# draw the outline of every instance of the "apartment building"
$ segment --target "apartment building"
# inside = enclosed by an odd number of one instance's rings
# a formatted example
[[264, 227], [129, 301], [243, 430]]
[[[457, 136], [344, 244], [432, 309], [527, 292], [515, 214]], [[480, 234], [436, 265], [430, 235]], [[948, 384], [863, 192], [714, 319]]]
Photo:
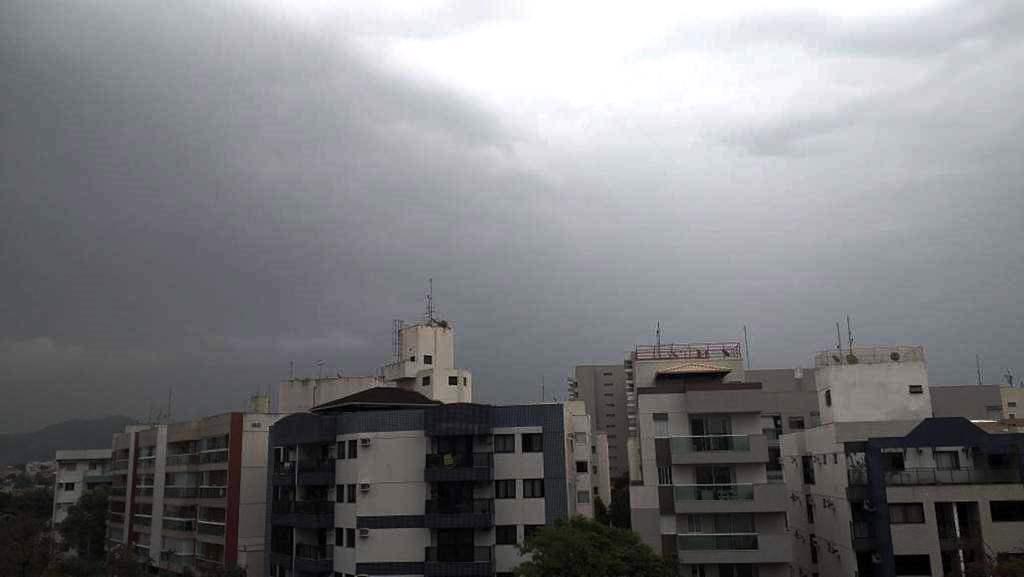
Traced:
[[778, 438], [786, 431], [803, 429], [811, 421], [816, 408], [813, 374], [798, 370], [761, 370], [766, 382], [754, 382], [743, 368], [738, 345], [726, 347], [716, 345], [661, 345], [667, 352], [646, 349], [642, 358], [633, 361], [637, 405], [635, 449], [631, 448], [631, 488], [632, 525], [644, 541], [679, 564], [681, 575], [698, 577], [787, 576], [793, 551], [786, 528], [787, 493], [783, 481]]
[[930, 389], [933, 413], [934, 417], [953, 417], [957, 416], [975, 420], [999, 420], [1004, 418], [1004, 405], [1000, 385], [932, 385]]
[[108, 547], [131, 547], [150, 566], [169, 573], [202, 573], [220, 568], [237, 566], [245, 568], [249, 577], [263, 576], [264, 536], [266, 510], [268, 433], [278, 414], [233, 412], [189, 421], [166, 424], [132, 426], [113, 438], [111, 469], [113, 479], [108, 526]]
[[794, 544], [794, 574], [801, 577], [820, 575], [878, 576], [963, 574], [969, 565], [987, 558], [1019, 554], [1024, 543], [1024, 493], [1021, 452], [1024, 436], [993, 422], [974, 423], [962, 417], [932, 417], [930, 393], [946, 394], [942, 387], [928, 388], [924, 352], [921, 347], [856, 347], [849, 353], [823, 352], [815, 357], [819, 398], [823, 420], [822, 426], [783, 437], [783, 460], [789, 498], [789, 516]]
[[110, 465], [111, 449], [87, 449], [85, 450], [57, 450], [55, 458], [56, 466], [53, 505], [52, 524], [55, 528], [66, 518], [69, 507], [77, 502], [84, 493], [111, 485]]
[[581, 403], [498, 406], [459, 403], [446, 405], [414, 390], [380, 386], [277, 421], [270, 433], [273, 456], [268, 495], [271, 502], [266, 531], [271, 540], [266, 557], [267, 573], [273, 577], [396, 575], [509, 575], [520, 560], [516, 546], [539, 527], [574, 514], [591, 515], [594, 494], [607, 479], [595, 482], [594, 470], [609, 470], [597, 462], [600, 453]]
[[629, 434], [629, 408], [627, 404], [626, 374], [624, 364], [586, 365], [575, 366], [573, 377], [569, 380], [569, 398], [583, 402], [594, 423], [594, 431], [604, 433], [607, 438], [610, 469], [610, 477], [617, 478], [627, 476], [629, 469], [627, 445]]

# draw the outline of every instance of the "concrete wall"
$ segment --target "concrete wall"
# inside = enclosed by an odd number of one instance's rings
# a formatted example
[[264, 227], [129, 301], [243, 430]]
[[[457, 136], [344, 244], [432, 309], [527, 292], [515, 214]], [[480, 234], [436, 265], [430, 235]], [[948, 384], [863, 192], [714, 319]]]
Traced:
[[963, 417], [976, 420], [997, 420], [1003, 416], [1004, 408], [999, 385], [947, 385], [945, 386], [932, 386], [930, 390], [933, 413], [935, 417]]
[[1009, 419], [1024, 419], [1024, 388], [1014, 388], [1004, 385], [1000, 387], [1001, 399], [1003, 407], [1003, 417]]
[[[824, 366], [817, 368], [815, 377], [822, 423], [922, 419], [932, 416], [932, 404], [925, 363], [917, 361]], [[911, 387], [919, 387], [921, 392], [916, 394], [910, 393]], [[826, 401], [826, 396], [830, 391], [831, 405]]]
[[624, 365], [620, 364], [580, 365], [575, 367], [574, 376], [578, 398], [585, 403], [587, 413], [592, 416], [594, 431], [607, 434], [610, 475], [614, 479], [628, 474], [629, 459], [627, 449], [628, 427], [628, 412]]
[[285, 414], [306, 411], [314, 406], [332, 401], [383, 384], [383, 380], [376, 376], [343, 376], [339, 377], [291, 379], [278, 384], [278, 412]]

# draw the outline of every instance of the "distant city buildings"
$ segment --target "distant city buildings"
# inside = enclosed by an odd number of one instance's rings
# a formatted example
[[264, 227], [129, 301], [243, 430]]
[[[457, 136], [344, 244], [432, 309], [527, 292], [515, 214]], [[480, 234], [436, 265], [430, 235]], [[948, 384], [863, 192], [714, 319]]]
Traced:
[[55, 453], [55, 481], [53, 493], [53, 508], [52, 523], [55, 528], [66, 518], [68, 509], [78, 501], [84, 493], [103, 487], [110, 487], [112, 480], [110, 468], [111, 449], [88, 449], [84, 450], [60, 450]]

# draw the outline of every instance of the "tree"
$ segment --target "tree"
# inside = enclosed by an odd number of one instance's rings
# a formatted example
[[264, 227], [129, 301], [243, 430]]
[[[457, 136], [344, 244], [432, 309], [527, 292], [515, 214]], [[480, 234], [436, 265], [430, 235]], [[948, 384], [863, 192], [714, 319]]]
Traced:
[[604, 502], [599, 495], [594, 498], [594, 517], [597, 522], [603, 525], [607, 526], [611, 524], [611, 521], [608, 509]]
[[611, 493], [610, 519], [613, 526], [625, 529], [631, 528], [631, 519], [629, 495], [629, 481], [628, 476], [624, 476], [615, 479]]
[[576, 517], [568, 521], [560, 520], [553, 526], [543, 527], [520, 547], [520, 552], [530, 557], [518, 566], [515, 572], [518, 577], [668, 577], [673, 574], [671, 564], [661, 558], [634, 533], [623, 529], [605, 526], [595, 521], [580, 517]]
[[7, 577], [40, 577], [50, 564], [52, 544], [52, 540], [46, 526], [46, 521], [35, 517], [25, 510], [13, 515], [7, 516], [0, 521], [0, 575]]
[[69, 507], [66, 517], [59, 527], [61, 538], [66, 545], [75, 549], [79, 557], [88, 560], [98, 560], [104, 558], [105, 526], [109, 505], [108, 495], [105, 489], [100, 489], [87, 492], [81, 496], [78, 502]]

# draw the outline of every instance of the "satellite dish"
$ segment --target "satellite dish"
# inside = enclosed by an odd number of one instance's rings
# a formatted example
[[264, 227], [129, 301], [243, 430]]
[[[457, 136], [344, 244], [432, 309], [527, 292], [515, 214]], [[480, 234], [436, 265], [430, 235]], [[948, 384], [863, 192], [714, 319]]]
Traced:
[[900, 356], [899, 352], [895, 351], [894, 351], [890, 353], [890, 358], [893, 362], [897, 362], [900, 360]]

